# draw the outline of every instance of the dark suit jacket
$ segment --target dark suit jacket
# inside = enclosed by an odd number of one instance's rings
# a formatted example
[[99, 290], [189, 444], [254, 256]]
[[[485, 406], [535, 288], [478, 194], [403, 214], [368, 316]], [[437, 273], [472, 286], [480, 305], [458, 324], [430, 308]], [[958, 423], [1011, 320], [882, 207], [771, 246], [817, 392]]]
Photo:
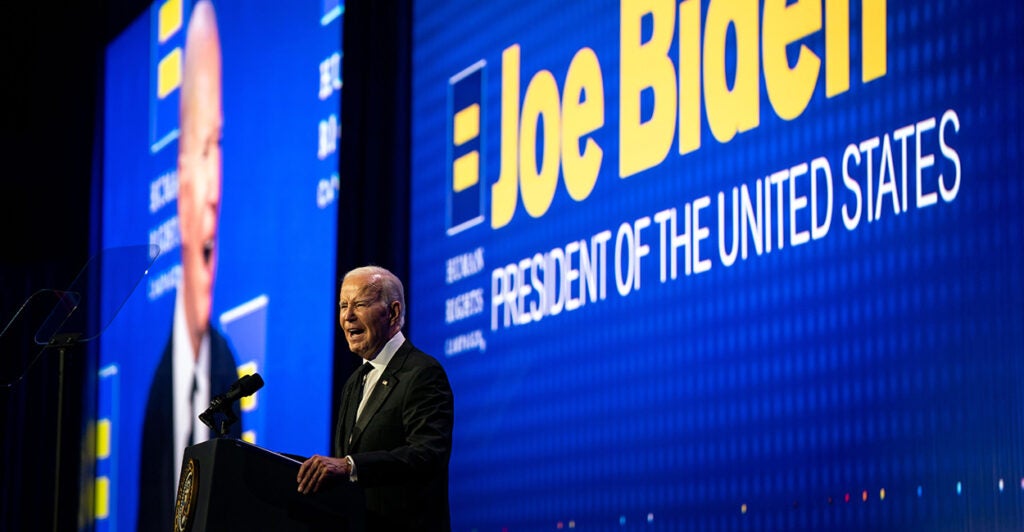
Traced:
[[336, 456], [350, 455], [355, 463], [359, 485], [364, 489], [367, 509], [366, 522], [368, 530], [426, 530], [433, 531], [450, 530], [448, 485], [454, 411], [453, 394], [445, 371], [437, 360], [416, 348], [407, 339], [399, 348], [385, 369], [367, 402], [357, 425], [354, 420], [359, 401], [360, 386], [355, 372], [345, 384], [334, 444]]
[[[172, 526], [176, 485], [178, 479], [174, 478], [174, 466], [176, 461], [180, 462], [182, 456], [174, 456], [173, 425], [172, 407], [173, 403], [172, 379], [173, 371], [172, 358], [173, 342], [169, 339], [152, 381], [147, 402], [140, 452], [137, 531], [155, 531], [170, 530]], [[235, 358], [225, 338], [210, 326], [211, 398], [227, 390], [238, 378]], [[228, 432], [230, 437], [239, 438], [241, 433], [240, 423], [235, 423]], [[234, 408], [237, 416], [238, 404]]]

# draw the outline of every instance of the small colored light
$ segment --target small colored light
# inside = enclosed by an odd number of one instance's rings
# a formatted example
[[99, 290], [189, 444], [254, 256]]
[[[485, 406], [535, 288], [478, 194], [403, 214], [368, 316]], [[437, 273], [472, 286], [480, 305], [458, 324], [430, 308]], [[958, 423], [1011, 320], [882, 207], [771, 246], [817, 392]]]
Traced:
[[862, 493], [862, 501], [865, 502], [868, 500], [868, 491], [866, 490], [865, 489]]
[[881, 500], [885, 500], [886, 492], [887, 491], [883, 488], [881, 488], [879, 494], [879, 499]]
[[559, 521], [556, 525], [556, 529], [560, 530], [564, 528], [564, 526], [563, 522]]
[[621, 517], [620, 515], [619, 522], [620, 526], [625, 526], [626, 522], [626, 516], [622, 515]]
[[570, 520], [569, 523], [569, 528], [571, 529], [575, 529], [576, 524], [574, 520]]
[[1003, 492], [1004, 490], [1005, 484], [1004, 486], [1004, 481], [1001, 477], [998, 482], [998, 488], [1000, 492]]
[[647, 516], [647, 522], [649, 523], [653, 523], [654, 519], [654, 514], [652, 513], [648, 513]]
[[958, 481], [956, 485], [956, 491], [958, 495], [961, 495], [963, 490], [962, 483], [963, 482]]
[[740, 510], [741, 510], [741, 514], [746, 514], [748, 510], [748, 508], [746, 504], [744, 504], [746, 503], [742, 504]]
[[844, 502], [849, 503], [851, 498], [849, 493], [846, 493], [844, 496]]

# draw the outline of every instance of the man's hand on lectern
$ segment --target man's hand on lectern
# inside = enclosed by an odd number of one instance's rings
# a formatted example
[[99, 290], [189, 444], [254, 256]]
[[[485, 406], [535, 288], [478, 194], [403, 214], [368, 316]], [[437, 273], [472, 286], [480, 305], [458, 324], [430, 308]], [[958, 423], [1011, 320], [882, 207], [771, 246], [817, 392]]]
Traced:
[[350, 473], [349, 461], [344, 458], [338, 458], [314, 455], [301, 464], [297, 477], [298, 489], [300, 493], [307, 494], [317, 492], [326, 480], [341, 477], [347, 477]]

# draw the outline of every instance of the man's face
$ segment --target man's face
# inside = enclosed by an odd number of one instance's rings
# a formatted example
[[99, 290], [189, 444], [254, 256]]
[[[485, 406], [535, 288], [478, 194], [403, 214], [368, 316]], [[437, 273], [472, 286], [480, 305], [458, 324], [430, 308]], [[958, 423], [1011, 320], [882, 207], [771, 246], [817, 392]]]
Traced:
[[396, 302], [389, 305], [383, 301], [379, 280], [374, 274], [349, 275], [342, 284], [339, 301], [339, 320], [350, 350], [361, 357], [368, 360], [376, 355], [393, 335], [392, 327], [397, 321]]
[[[186, 311], [191, 332], [200, 336], [205, 332], [210, 316], [212, 301], [212, 290], [216, 267], [216, 241], [221, 190], [221, 163], [220, 142], [222, 122], [220, 48], [211, 6], [207, 3], [198, 3], [191, 25], [196, 25], [186, 44], [186, 57], [182, 90], [181, 127], [179, 142], [179, 176], [178, 212], [181, 243]], [[209, 15], [204, 18], [205, 9], [209, 7]]]

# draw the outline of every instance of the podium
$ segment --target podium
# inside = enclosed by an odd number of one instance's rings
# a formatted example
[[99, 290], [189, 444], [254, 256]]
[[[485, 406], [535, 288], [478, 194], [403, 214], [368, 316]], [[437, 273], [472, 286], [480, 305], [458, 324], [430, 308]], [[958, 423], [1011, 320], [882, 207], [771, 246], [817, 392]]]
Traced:
[[173, 531], [178, 532], [216, 530], [333, 531], [362, 531], [364, 527], [365, 502], [361, 488], [351, 482], [334, 482], [309, 495], [298, 493], [296, 479], [301, 462], [288, 457], [233, 438], [217, 438], [185, 448], [175, 506]]

